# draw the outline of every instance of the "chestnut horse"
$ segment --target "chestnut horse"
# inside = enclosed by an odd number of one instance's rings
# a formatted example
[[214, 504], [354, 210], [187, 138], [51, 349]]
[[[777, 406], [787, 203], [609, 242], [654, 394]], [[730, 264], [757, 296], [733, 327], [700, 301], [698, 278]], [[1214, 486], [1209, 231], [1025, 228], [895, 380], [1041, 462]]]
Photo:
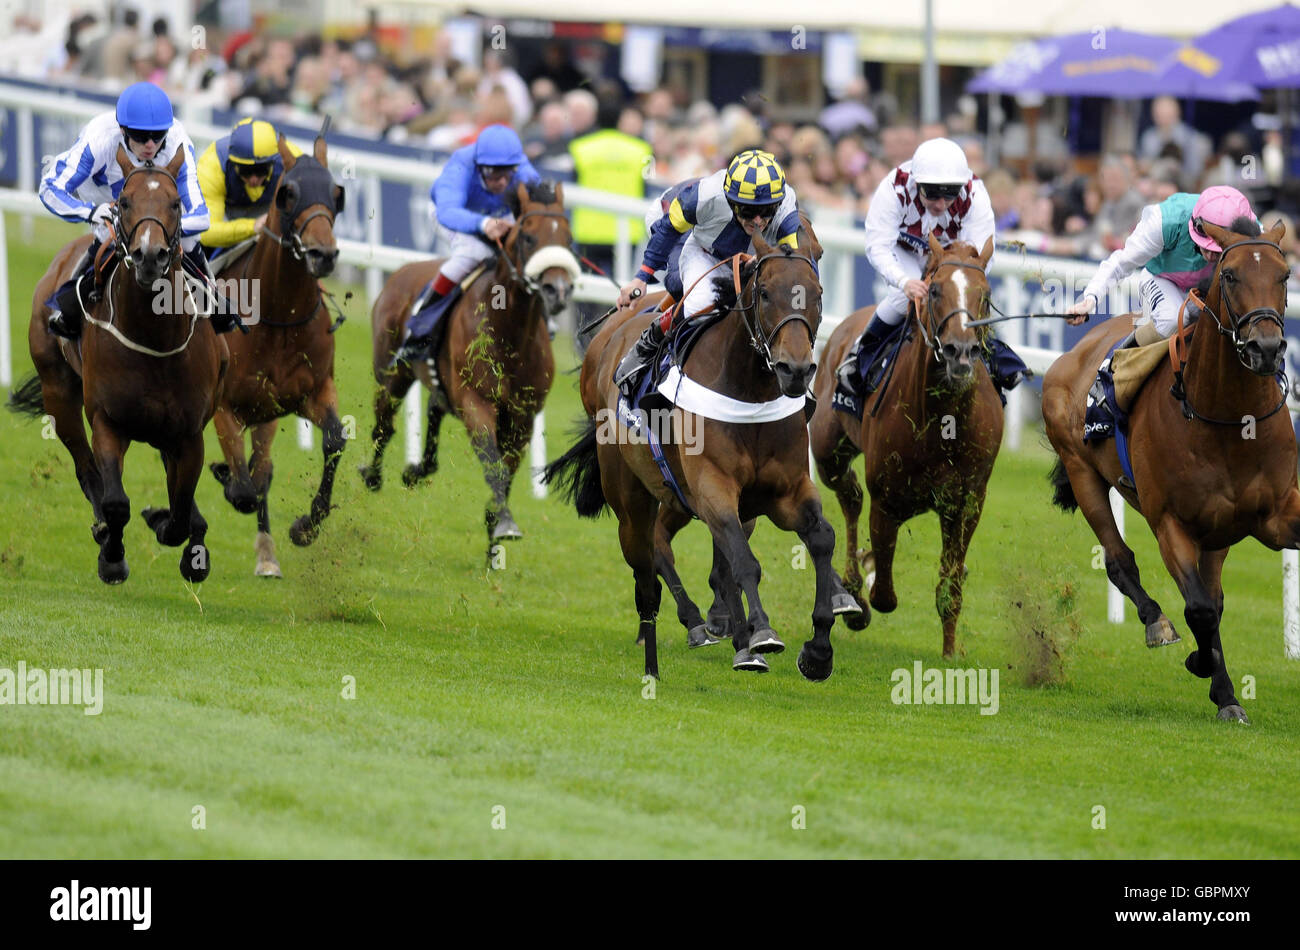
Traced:
[[417, 378], [430, 390], [425, 447], [421, 464], [407, 467], [402, 478], [409, 487], [436, 472], [439, 431], [446, 412], [454, 411], [464, 424], [492, 495], [485, 514], [489, 555], [496, 542], [523, 537], [508, 507], [510, 487], [533, 432], [533, 422], [552, 385], [555, 365], [546, 320], [565, 308], [579, 272], [560, 185], [543, 181], [528, 187], [521, 183], [507, 198], [517, 221], [500, 246], [502, 250], [441, 319], [450, 321], [435, 357], [440, 387], [434, 391], [426, 363], [391, 365], [415, 300], [441, 269], [441, 259], [404, 265], [387, 281], [372, 310], [373, 370], [378, 386], [375, 401], [374, 454], [372, 464], [359, 468], [365, 485], [376, 492], [382, 485], [382, 456], [394, 432], [393, 419], [400, 402]]
[[[256, 575], [281, 577], [270, 529], [267, 497], [273, 474], [271, 448], [281, 417], [292, 413], [309, 420], [321, 430], [324, 469], [309, 513], [298, 518], [290, 528], [290, 538], [299, 547], [311, 544], [329, 511], [335, 473], [345, 442], [334, 379], [335, 347], [331, 320], [318, 279], [332, 273], [338, 252], [333, 230], [334, 216], [343, 208], [344, 189], [334, 184], [326, 163], [326, 144], [323, 135], [316, 137], [313, 156], [293, 156], [282, 134], [277, 141], [284, 168], [262, 231], [251, 251], [222, 268], [219, 278], [226, 287], [236, 287], [240, 313], [250, 332], [229, 334], [230, 370], [214, 423], [226, 461], [211, 467], [229, 502], [241, 513], [257, 513]], [[244, 431], [252, 427], [252, 466], [245, 459]]]
[[[124, 178], [112, 221], [113, 234], [103, 251], [116, 257], [100, 300], [88, 308], [80, 345], [56, 338], [46, 327], [50, 311], [43, 302], [65, 281], [91, 240], [87, 234], [61, 250], [35, 288], [28, 344], [38, 375], [16, 390], [10, 403], [19, 411], [52, 416], [56, 433], [73, 459], [76, 477], [95, 514], [92, 536], [99, 545], [98, 574], [103, 582], [117, 585], [129, 577], [122, 532], [130, 517], [130, 503], [122, 484], [124, 457], [131, 441], [145, 442], [160, 450], [167, 478], [168, 508], [145, 508], [141, 514], [161, 544], [185, 547], [179, 562], [181, 577], [193, 583], [207, 578], [212, 564], [204, 542], [207, 525], [193, 498], [204, 457], [203, 429], [213, 415], [226, 366], [226, 349], [188, 289], [181, 271], [181, 205], [176, 179], [186, 155], [181, 148], [166, 167], [134, 166], [121, 145], [116, 156]], [[78, 410], [83, 409], [92, 429], [89, 445]]]
[[[580, 388], [588, 424], [578, 443], [547, 468], [546, 479], [560, 481], [582, 517], [597, 517], [607, 504], [617, 514], [622, 554], [634, 573], [636, 606], [647, 674], [658, 676], [656, 621], [662, 590], [657, 574], [666, 562], [656, 556], [656, 520], [662, 506], [702, 518], [731, 574], [721, 585], [737, 623], [732, 633], [735, 670], [765, 671], [768, 667], [759, 654], [781, 652], [785, 646], [771, 627], [758, 593], [760, 567], [748, 543], [745, 523], [763, 514], [780, 528], [798, 532], [817, 568], [812, 640], [805, 643], [796, 663], [803, 676], [819, 682], [832, 675], [831, 645], [834, 531], [822, 514], [818, 493], [808, 474], [806, 423], [799, 403], [784, 417], [753, 423], [720, 422], [676, 408], [671, 412], [676, 433], [698, 432], [696, 440], [678, 439], [662, 448], [683, 499], [669, 487], [644, 440], [627, 438], [618, 410], [619, 391], [613, 380], [616, 365], [655, 315], [624, 311], [613, 317], [591, 342], [582, 366]], [[778, 404], [780, 397], [803, 397], [814, 370], [813, 343], [821, 317], [821, 289], [814, 260], [785, 248], [776, 249], [756, 233], [752, 241], [758, 256], [739, 267], [734, 257], [725, 273], [736, 300], [719, 299], [728, 314], [704, 331], [682, 370], [694, 382], [742, 402]]]
[[1278, 245], [1286, 231], [1281, 223], [1261, 237], [1255, 224], [1238, 221], [1231, 230], [1204, 223], [1205, 232], [1223, 248], [1191, 339], [1180, 347], [1177, 333], [1170, 344], [1172, 362], [1162, 363], [1145, 383], [1128, 418], [1134, 489], [1120, 483], [1121, 465], [1111, 440], [1083, 443], [1085, 401], [1099, 365], [1113, 344], [1132, 330], [1131, 314], [1114, 318], [1098, 326], [1055, 362], [1043, 379], [1043, 409], [1047, 433], [1059, 459], [1052, 474], [1056, 504], [1069, 511], [1079, 507], [1103, 547], [1108, 578], [1135, 604], [1151, 648], [1179, 640], [1157, 603], [1143, 590], [1134, 556], [1117, 529], [1107, 496], [1112, 486], [1144, 516], [1158, 540], [1160, 552], [1185, 601], [1184, 618], [1198, 645], [1187, 657], [1185, 667], [1197, 677], [1210, 679], [1210, 696], [1221, 720], [1249, 721], [1237, 698], [1224, 659], [1220, 630], [1224, 602], [1222, 568], [1230, 547], [1249, 536], [1274, 549], [1300, 547], [1300, 510], [1294, 430], [1275, 376], [1281, 368], [1285, 349], [1283, 323], [1289, 267]]
[[[912, 304], [908, 319], [915, 322], [915, 335], [901, 346], [886, 390], [866, 397], [862, 422], [831, 408], [838, 364], [865, 328], [876, 308], [858, 310], [835, 328], [823, 355], [827, 370], [817, 377], [818, 408], [810, 424], [812, 451], [821, 479], [836, 492], [847, 523], [845, 588], [860, 599], [862, 582], [857, 540], [863, 493], [851, 463], [859, 452], [864, 456], [865, 485], [871, 497], [869, 524], [871, 547], [863, 561], [874, 560], [875, 579], [868, 596], [870, 607], [889, 613], [897, 607], [892, 570], [898, 531], [902, 524], [923, 512], [936, 511], [941, 522], [942, 548], [936, 606], [941, 620], [943, 657], [953, 656], [962, 601], [966, 553], [981, 514], [988, 482], [1001, 442], [1003, 422], [1000, 400], [979, 354], [981, 336], [966, 321], [986, 314], [990, 290], [984, 270], [994, 250], [991, 238], [980, 251], [961, 241], [944, 250], [931, 234], [929, 262], [925, 276], [929, 289], [924, 307]], [[845, 618], [849, 626], [859, 630], [871, 620], [865, 604], [862, 618]]]

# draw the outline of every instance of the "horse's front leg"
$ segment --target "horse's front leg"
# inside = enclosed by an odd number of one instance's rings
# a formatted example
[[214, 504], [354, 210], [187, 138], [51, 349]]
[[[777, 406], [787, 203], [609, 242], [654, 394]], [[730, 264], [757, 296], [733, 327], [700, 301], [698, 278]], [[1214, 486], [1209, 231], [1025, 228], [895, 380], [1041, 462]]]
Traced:
[[123, 531], [130, 517], [130, 503], [122, 485], [122, 473], [125, 454], [129, 441], [117, 433], [101, 411], [96, 411], [91, 418], [92, 439], [91, 447], [102, 490], [100, 505], [105, 527], [100, 542], [98, 573], [101, 580], [108, 584], [120, 584], [130, 576], [123, 543]]
[[497, 411], [494, 405], [472, 391], [465, 390], [459, 413], [467, 429], [473, 449], [484, 470], [484, 477], [492, 495], [484, 516], [488, 535], [489, 556], [496, 541], [521, 537], [522, 533], [509, 513], [507, 502], [512, 473], [502, 454], [498, 439]]
[[274, 542], [270, 531], [268, 498], [273, 476], [272, 445], [278, 430], [278, 422], [274, 420], [254, 427], [252, 434], [252, 480], [257, 497], [257, 535], [255, 543], [255, 576], [279, 578], [283, 575], [276, 556]]
[[1208, 582], [1201, 574], [1202, 551], [1183, 526], [1171, 515], [1167, 514], [1158, 521], [1156, 533], [1161, 553], [1170, 574], [1176, 581], [1185, 600], [1185, 619], [1197, 642], [1197, 648], [1187, 657], [1185, 664], [1188, 670], [1198, 677], [1211, 679], [1210, 697], [1219, 709], [1219, 719], [1249, 722], [1245, 712], [1237, 701], [1232, 683], [1226, 669], [1219, 633], [1219, 608], [1217, 594], [1211, 594], [1211, 587], [1221, 593], [1220, 578], [1222, 558], [1209, 558], [1205, 563], [1211, 574]]
[[832, 603], [832, 596], [836, 588], [832, 563], [835, 545], [835, 532], [823, 514], [818, 494], [810, 479], [806, 477], [794, 492], [777, 501], [770, 516], [778, 527], [796, 532], [813, 560], [816, 574], [816, 589], [812, 616], [813, 638], [805, 643], [799, 654], [797, 665], [801, 673], [810, 680], [819, 682], [829, 678], [833, 669], [833, 650], [830, 641], [830, 632], [835, 616]]
[[936, 608], [942, 624], [942, 654], [945, 659], [954, 657], [956, 627], [962, 606], [966, 555], [981, 514], [985, 496], [986, 484], [982, 484], [970, 490], [958, 492], [955, 500], [945, 506], [938, 512], [941, 524], [942, 544], [939, 582], [936, 588]]
[[227, 407], [218, 407], [213, 417], [213, 426], [216, 431], [225, 461], [211, 464], [212, 474], [223, 487], [226, 500], [240, 513], [253, 513], [257, 506], [257, 498], [245, 457], [244, 426]]
[[303, 415], [321, 430], [324, 463], [321, 481], [308, 514], [299, 517], [291, 526], [290, 537], [295, 545], [308, 546], [315, 540], [321, 523], [329, 513], [334, 478], [346, 441], [342, 424], [337, 413], [337, 395], [332, 377], [328, 378], [307, 402]]
[[202, 469], [204, 454], [203, 437], [201, 431], [184, 440], [176, 451], [162, 453], [167, 475], [168, 508], [145, 508], [141, 514], [161, 544], [174, 547], [184, 545], [179, 564], [181, 576], [191, 583], [205, 581], [210, 571], [210, 558], [205, 542], [207, 523], [199, 513], [194, 500], [195, 491]]
[[870, 611], [861, 595], [863, 581], [858, 556], [858, 533], [863, 501], [863, 490], [853, 466], [858, 450], [840, 427], [837, 420], [814, 417], [809, 430], [819, 478], [835, 492], [845, 520], [846, 534], [846, 559], [842, 585], [845, 593], [857, 602], [858, 610], [846, 610], [845, 624], [852, 630], [862, 630], [870, 623]]

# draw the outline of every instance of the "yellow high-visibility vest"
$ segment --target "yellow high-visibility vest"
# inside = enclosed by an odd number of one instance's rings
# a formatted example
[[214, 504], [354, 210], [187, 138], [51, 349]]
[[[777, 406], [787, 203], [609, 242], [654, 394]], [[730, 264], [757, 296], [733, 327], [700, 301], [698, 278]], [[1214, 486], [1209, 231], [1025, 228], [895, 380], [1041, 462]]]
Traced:
[[[597, 190], [640, 198], [644, 196], [645, 174], [650, 167], [652, 148], [645, 140], [611, 129], [594, 132], [573, 140], [569, 147], [575, 163], [577, 184]], [[573, 210], [572, 227], [574, 238], [579, 244], [615, 244], [617, 237], [617, 217], [612, 213], [577, 208]], [[629, 223], [628, 234], [634, 240], [639, 233], [635, 220]]]

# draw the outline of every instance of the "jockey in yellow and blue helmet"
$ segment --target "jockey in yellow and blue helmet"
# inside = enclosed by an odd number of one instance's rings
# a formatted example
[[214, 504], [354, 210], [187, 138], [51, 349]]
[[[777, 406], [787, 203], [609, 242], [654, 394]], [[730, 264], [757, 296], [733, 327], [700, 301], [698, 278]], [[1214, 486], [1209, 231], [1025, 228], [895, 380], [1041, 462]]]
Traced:
[[[636, 294], [644, 293], [648, 282], [660, 268], [666, 269], [665, 285], [672, 295], [682, 301], [681, 313], [688, 321], [715, 305], [717, 292], [713, 279], [699, 279], [721, 261], [738, 253], [751, 251], [753, 234], [761, 232], [769, 244], [797, 248], [800, 222], [795, 190], [787, 183], [783, 169], [771, 153], [750, 148], [736, 155], [725, 170], [671, 188], [662, 198], [666, 210], [653, 227], [638, 275], [619, 292], [619, 307], [628, 306]], [[658, 321], [654, 320], [616, 370], [615, 380], [627, 390], [654, 354], [665, 334]]]
[[[270, 122], [246, 117], [238, 121], [228, 135], [210, 144], [198, 160], [198, 178], [210, 212], [211, 225], [200, 237], [209, 253], [256, 237], [263, 225], [284, 165], [277, 143], [278, 132]], [[288, 141], [288, 151], [295, 156], [301, 155], [303, 150]]]

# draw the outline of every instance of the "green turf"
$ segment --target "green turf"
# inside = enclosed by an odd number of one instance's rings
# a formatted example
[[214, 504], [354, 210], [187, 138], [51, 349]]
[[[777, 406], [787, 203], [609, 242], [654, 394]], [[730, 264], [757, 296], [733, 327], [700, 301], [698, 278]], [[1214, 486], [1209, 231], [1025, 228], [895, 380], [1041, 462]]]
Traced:
[[[1082, 519], [1048, 507], [1048, 453], [1036, 445], [1000, 458], [971, 555], [957, 666], [1000, 669], [1000, 711], [983, 717], [975, 706], [901, 706], [891, 703], [892, 670], [943, 666], [934, 600], [939, 534], [932, 515], [900, 533], [897, 610], [857, 634], [835, 626], [835, 676], [815, 686], [797, 675], [793, 653], [810, 632], [813, 571], [793, 568], [795, 538], [763, 524], [754, 536], [768, 612], [791, 648], [765, 677], [731, 672], [729, 644], [689, 653], [667, 597], [660, 627], [662, 682], [644, 699], [630, 572], [620, 558], [613, 519], [582, 521], [556, 498], [538, 501], [519, 480], [512, 508], [527, 537], [508, 548], [506, 570], [484, 574], [482, 513], [487, 491], [459, 423], [447, 424], [439, 474], [413, 492], [400, 485], [401, 434], [390, 453], [383, 492], [368, 494], [355, 473], [369, 446], [368, 316], [358, 297], [338, 338], [342, 412], [357, 418], [329, 518], [313, 548], [293, 548], [286, 528], [309, 504], [321, 460], [299, 450], [287, 424], [277, 447], [271, 518], [286, 579], [277, 583], [252, 576], [254, 521], [229, 509], [210, 476], [199, 485], [214, 568], [210, 581], [190, 591], [176, 572], [177, 550], [159, 547], [137, 514], [165, 497], [156, 452], [136, 445], [127, 458], [129, 582], [111, 589], [97, 581], [89, 513], [61, 444], [42, 440], [40, 424], [0, 413], [0, 667], [103, 667], [106, 696], [100, 717], [59, 706], [0, 706], [0, 856], [7, 857], [499, 857], [1271, 857], [1300, 855], [1294, 792], [1300, 718], [1300, 666], [1282, 659], [1279, 555], [1248, 541], [1227, 560], [1225, 647], [1241, 696], [1243, 674], [1255, 677], [1251, 727], [1216, 722], [1207, 686], [1182, 668], [1189, 643], [1149, 652], [1131, 608], [1125, 626], [1105, 622], [1105, 573], [1091, 567], [1093, 538]], [[40, 220], [28, 238], [10, 216], [9, 260], [16, 360], [24, 376], [31, 287], [69, 228]], [[1180, 600], [1137, 516], [1129, 530], [1149, 587], [1185, 635]], [[573, 376], [560, 376], [546, 408], [552, 458], [565, 448], [578, 403]], [[697, 598], [706, 590], [707, 535], [697, 524], [679, 539], [679, 567]], [[356, 699], [342, 699], [343, 676], [355, 677]], [[192, 828], [194, 806], [205, 808], [206, 829]], [[1105, 830], [1093, 829], [1095, 805], [1105, 807]], [[826, 496], [833, 525], [842, 530], [837, 504]]]

